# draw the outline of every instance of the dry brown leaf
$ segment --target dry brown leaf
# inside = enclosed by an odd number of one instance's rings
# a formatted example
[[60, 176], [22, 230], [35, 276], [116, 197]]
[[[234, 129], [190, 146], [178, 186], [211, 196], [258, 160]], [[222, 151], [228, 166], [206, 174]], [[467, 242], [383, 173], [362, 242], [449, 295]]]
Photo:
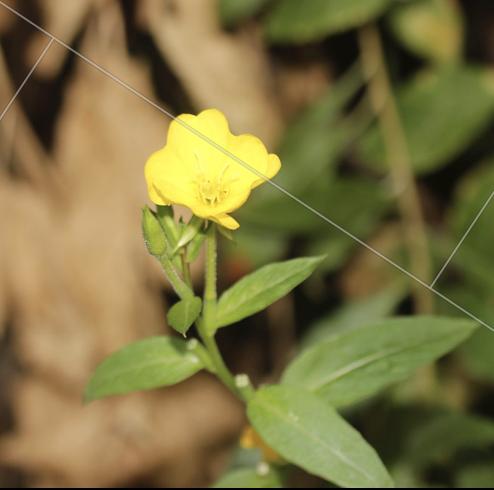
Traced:
[[214, 107], [223, 111], [229, 119], [235, 132], [246, 132], [255, 134], [272, 147], [279, 137], [282, 127], [281, 113], [275, 91], [271, 72], [260, 36], [254, 32], [247, 32], [236, 35], [227, 34], [220, 28], [217, 12], [217, 2], [213, 0], [204, 0], [197, 2], [170, 0], [163, 2], [159, 0], [144, 0], [138, 3], [142, 23], [148, 28], [160, 50], [177, 75], [199, 109]]
[[[82, 30], [84, 22], [92, 10], [97, 8], [102, 5], [105, 0], [83, 0], [71, 1], [49, 0], [36, 1], [36, 6], [40, 11], [43, 26], [46, 31], [70, 45], [73, 41], [78, 33]], [[43, 63], [39, 68], [38, 72], [39, 76], [50, 78], [55, 77], [69, 53], [66, 49], [61, 55], [51, 51], [47, 53]], [[30, 42], [27, 50], [26, 59], [27, 64], [31, 66], [35, 63], [47, 40], [47, 35], [37, 31]]]
[[[16, 380], [13, 395], [15, 430], [0, 442], [0, 462], [28, 471], [36, 484], [76, 486], [111, 486], [125, 483], [167, 467], [164, 480], [171, 486], [204, 484], [224, 452], [225, 442], [233, 439], [241, 424], [242, 412], [222, 387], [207, 376], [200, 376], [173, 390], [99, 403], [87, 408], [81, 407], [81, 395], [91, 371], [104, 356], [132, 340], [165, 332], [162, 299], [164, 277], [147, 253], [140, 236], [140, 208], [147, 198], [143, 175], [143, 165], [150, 152], [163, 145], [168, 122], [162, 114], [87, 64], [77, 61], [57, 123], [53, 167], [65, 192], [57, 196], [56, 207], [49, 187], [34, 187], [29, 181], [9, 179], [2, 189], [0, 215], [5, 230], [2, 244], [9, 253], [2, 256], [13, 314], [13, 339], [17, 357], [23, 372]], [[122, 19], [116, 3], [108, 3], [91, 23], [80, 48], [84, 53], [146, 95], [153, 96], [147, 67], [128, 58]], [[14, 150], [32, 139], [26, 124], [19, 129]], [[189, 462], [188, 471], [177, 470], [178, 460]]]

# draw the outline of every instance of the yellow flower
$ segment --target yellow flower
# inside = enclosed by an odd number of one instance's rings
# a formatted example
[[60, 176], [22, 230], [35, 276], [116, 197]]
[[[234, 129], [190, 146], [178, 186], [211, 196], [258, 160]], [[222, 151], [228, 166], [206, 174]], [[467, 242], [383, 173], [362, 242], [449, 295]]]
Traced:
[[244, 430], [241, 436], [240, 441], [240, 446], [245, 449], [259, 449], [261, 452], [263, 461], [270, 463], [282, 463], [283, 461], [280, 455], [264, 442], [255, 430], [251, 426], [247, 426]]
[[[145, 173], [150, 199], [156, 204], [161, 205], [179, 204], [188, 207], [196, 216], [212, 220], [229, 229], [239, 228], [239, 223], [228, 214], [242, 206], [248, 198], [252, 189], [263, 183], [263, 179], [176, 121], [170, 124], [166, 146], [151, 155], [146, 164]], [[267, 178], [271, 178], [279, 171], [281, 164], [277, 155], [268, 153], [262, 142], [254, 136], [247, 134], [236, 136], [231, 133], [225, 116], [217, 109], [208, 109], [196, 116], [189, 114], [181, 114], [178, 119], [251, 166]]]

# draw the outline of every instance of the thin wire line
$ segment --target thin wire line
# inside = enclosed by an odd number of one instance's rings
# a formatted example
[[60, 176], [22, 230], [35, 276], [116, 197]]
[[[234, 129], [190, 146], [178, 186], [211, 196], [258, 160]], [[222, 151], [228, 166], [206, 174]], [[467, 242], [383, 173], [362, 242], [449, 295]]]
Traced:
[[209, 144], [244, 167], [288, 197], [299, 204], [318, 217], [352, 239], [371, 252], [401, 272], [444, 300], [457, 309], [469, 317], [490, 330], [494, 332], [494, 328], [483, 321], [468, 311], [398, 264], [384, 255], [350, 232], [272, 180], [268, 178], [263, 174], [243, 160], [205, 135], [157, 104], [125, 82], [66, 43], [50, 33], [40, 26], [19, 12], [0, 0], [0, 4], [12, 13], [25, 21], [44, 34], [105, 75], [179, 124], [190, 132]]
[[34, 65], [33, 66], [11, 99], [3, 111], [0, 116], [0, 122], [8, 111], [18, 96], [29, 79], [50, 48], [54, 41], [54, 38], [50, 36], [51, 38]]
[[433, 287], [454, 256], [478, 220], [491, 201], [494, 195], [494, 191], [493, 191], [480, 210], [466, 231], [461, 239], [456, 246], [453, 251], [440, 270], [431, 284], [431, 287]]

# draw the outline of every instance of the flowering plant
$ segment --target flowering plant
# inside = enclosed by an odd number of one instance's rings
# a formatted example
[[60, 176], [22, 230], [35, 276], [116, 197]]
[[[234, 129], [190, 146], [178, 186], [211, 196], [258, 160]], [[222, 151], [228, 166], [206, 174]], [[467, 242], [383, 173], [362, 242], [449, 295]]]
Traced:
[[[276, 175], [281, 166], [279, 158], [268, 152], [260, 140], [250, 135], [233, 136], [224, 117], [218, 110], [207, 110], [196, 116], [183, 114], [170, 125], [167, 144], [148, 159], [145, 173], [150, 198], [156, 205], [156, 212], [145, 206], [142, 215], [142, 230], [148, 250], [160, 263], [179, 300], [168, 310], [167, 321], [181, 336], [152, 337], [132, 344], [112, 355], [97, 368], [86, 389], [86, 401], [177, 384], [204, 369], [214, 375], [245, 404], [247, 417], [250, 423], [241, 440], [243, 446], [259, 449], [258, 467], [238, 469], [227, 474], [217, 485], [225, 487], [281, 487], [291, 464], [341, 487], [391, 487], [394, 483], [377, 453], [337, 411], [359, 402], [407, 376], [418, 367], [443, 355], [471, 334], [475, 327], [470, 321], [428, 317], [392, 318], [324, 337], [305, 345], [283, 373], [280, 383], [256, 388], [246, 374], [233, 374], [225, 363], [216, 342], [216, 332], [259, 312], [287, 294], [312, 274], [325, 257], [303, 257], [267, 265], [241, 279], [217, 298], [217, 231], [238, 229], [239, 223], [229, 215], [243, 205], [254, 188]], [[203, 296], [199, 297], [195, 292], [190, 273], [190, 264], [196, 260], [204, 243], [206, 250]], [[172, 204], [187, 206], [194, 214], [187, 224], [175, 219]], [[189, 337], [189, 329], [195, 324], [198, 335]], [[234, 161], [231, 155], [246, 163], [245, 167]]]

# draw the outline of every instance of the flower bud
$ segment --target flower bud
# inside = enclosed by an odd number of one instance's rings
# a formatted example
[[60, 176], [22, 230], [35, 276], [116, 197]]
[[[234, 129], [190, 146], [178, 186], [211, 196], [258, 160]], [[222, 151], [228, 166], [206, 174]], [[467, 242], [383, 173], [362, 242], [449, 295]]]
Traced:
[[145, 242], [148, 250], [150, 254], [159, 257], [165, 254], [167, 247], [167, 243], [165, 234], [154, 213], [146, 205], [142, 211], [142, 229]]

